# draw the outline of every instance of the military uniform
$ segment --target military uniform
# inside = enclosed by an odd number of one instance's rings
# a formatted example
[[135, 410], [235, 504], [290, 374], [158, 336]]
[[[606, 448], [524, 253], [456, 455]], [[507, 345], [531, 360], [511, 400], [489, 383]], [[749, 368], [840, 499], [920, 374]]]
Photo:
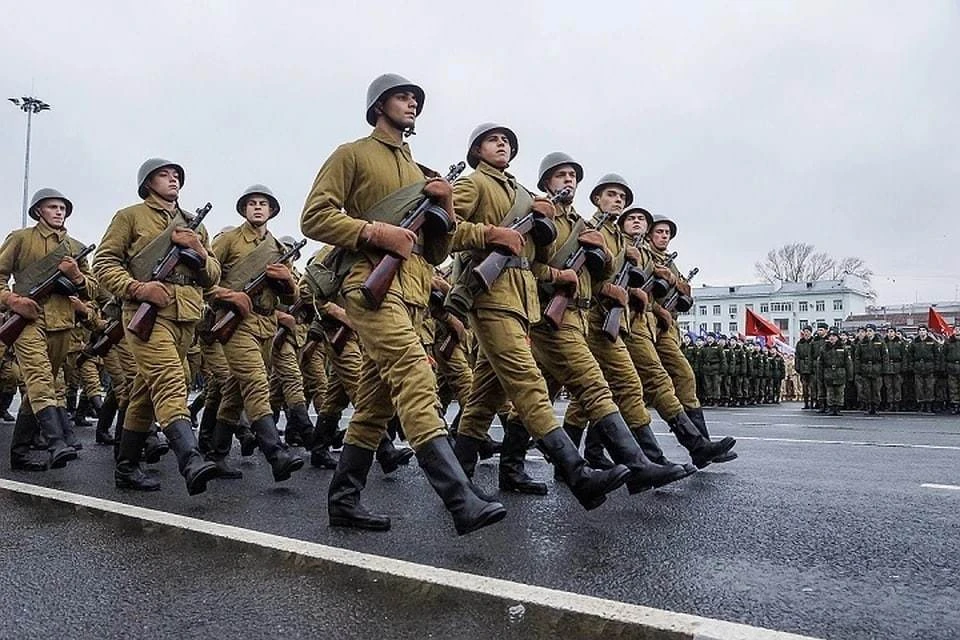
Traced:
[[720, 400], [720, 386], [722, 363], [724, 356], [722, 349], [716, 342], [714, 334], [708, 334], [706, 345], [700, 350], [700, 369], [704, 384], [704, 395], [707, 406], [713, 406]]
[[896, 335], [892, 337], [888, 336], [884, 338], [888, 354], [888, 358], [884, 372], [884, 381], [883, 385], [886, 393], [886, 400], [888, 408], [893, 411], [899, 411], [902, 400], [902, 390], [903, 386], [902, 371], [907, 348], [904, 342]]
[[809, 409], [813, 408], [816, 394], [815, 390], [814, 373], [814, 357], [812, 339], [809, 335], [805, 335], [798, 340], [795, 349], [794, 367], [800, 379], [804, 404], [803, 409]]
[[934, 389], [936, 369], [939, 358], [939, 346], [932, 336], [927, 334], [926, 338], [916, 337], [910, 345], [910, 361], [915, 381], [916, 401], [920, 406], [920, 410], [924, 412], [931, 412], [934, 399]]
[[942, 346], [941, 353], [948, 385], [948, 399], [951, 406], [952, 413], [956, 415], [960, 412], [960, 339], [958, 339], [957, 331], [960, 327], [955, 327], [955, 333], [946, 340]]
[[[843, 406], [845, 385], [853, 376], [853, 368], [852, 361], [847, 350], [835, 341], [825, 341], [823, 348], [817, 360], [817, 367], [819, 379], [823, 381], [826, 397], [826, 405], [832, 415], [840, 415], [840, 410]], [[833, 336], [838, 335], [832, 331]]]
[[859, 379], [858, 389], [860, 393], [860, 399], [868, 413], [875, 414], [882, 401], [882, 384], [884, 371], [889, 368], [889, 354], [885, 343], [879, 334], [875, 334], [871, 337], [868, 330], [867, 334], [856, 346], [854, 350], [854, 366], [855, 374]]

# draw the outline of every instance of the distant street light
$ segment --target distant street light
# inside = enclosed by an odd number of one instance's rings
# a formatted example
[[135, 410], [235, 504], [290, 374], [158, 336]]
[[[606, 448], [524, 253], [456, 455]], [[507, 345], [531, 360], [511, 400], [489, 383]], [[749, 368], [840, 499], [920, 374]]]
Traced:
[[47, 110], [52, 109], [50, 105], [36, 98], [24, 96], [20, 98], [9, 98], [7, 99], [27, 114], [26, 143], [24, 171], [24, 181], [22, 205], [22, 227], [27, 227], [27, 210], [29, 183], [29, 172], [31, 137], [32, 115]]

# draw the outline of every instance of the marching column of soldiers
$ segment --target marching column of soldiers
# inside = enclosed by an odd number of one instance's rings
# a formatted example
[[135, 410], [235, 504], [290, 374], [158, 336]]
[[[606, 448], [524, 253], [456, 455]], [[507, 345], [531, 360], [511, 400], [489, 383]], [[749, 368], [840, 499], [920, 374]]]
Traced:
[[[304, 236], [324, 243], [300, 274], [294, 265], [307, 241], [273, 236], [268, 227], [283, 207], [268, 185], [253, 184], [234, 203], [239, 223], [210, 238], [202, 222], [211, 205], [189, 212], [180, 204], [187, 171], [176, 161], [151, 157], [137, 171], [137, 202], [116, 212], [98, 245], [86, 247], [68, 234], [65, 226], [75, 204], [59, 190], [40, 189], [29, 203], [34, 226], [10, 233], [0, 250], [0, 303], [5, 311], [0, 338], [7, 347], [0, 368], [0, 412], [5, 420], [18, 386], [21, 395], [9, 456], [13, 470], [42, 472], [76, 462], [81, 445], [74, 430], [97, 416], [96, 443], [113, 446], [115, 486], [121, 490], [160, 491], [162, 477], [146, 468], [172, 451], [189, 495], [203, 493], [213, 481], [243, 480], [234, 457], [264, 456], [275, 482], [284, 482], [306, 465], [330, 471], [327, 506], [330, 526], [385, 531], [392, 521], [361, 500], [372, 466], [390, 474], [415, 460], [461, 535], [503, 520], [507, 510], [496, 496], [473, 483], [477, 462], [497, 455], [499, 491], [546, 495], [549, 486], [524, 468], [528, 449], [535, 445], [555, 468], [554, 477], [589, 511], [623, 485], [631, 495], [679, 481], [709, 465], [737, 459], [733, 437], [712, 438], [701, 405], [777, 402], [785, 367], [776, 352], [710, 335], [703, 346], [682, 341], [676, 318], [693, 304], [691, 288], [669, 246], [680, 230], [677, 220], [635, 206], [631, 185], [619, 174], [605, 174], [588, 193], [594, 214], [584, 218], [572, 205], [585, 168], [566, 152], [543, 157], [534, 192], [507, 171], [519, 152], [519, 136], [506, 124], [482, 123], [468, 136], [464, 159], [443, 176], [415, 161], [406, 138], [412, 134], [426, 97], [423, 88], [396, 74], [384, 74], [370, 83], [364, 113], [371, 135], [339, 146], [320, 167], [299, 219]], [[843, 346], [820, 345], [816, 358], [797, 359], [811, 402], [841, 406], [848, 372], [860, 371], [867, 382], [858, 386], [872, 407], [909, 364], [921, 403], [934, 403], [936, 364], [944, 361], [951, 372], [951, 402], [959, 406], [960, 351], [922, 341], [899, 353], [871, 335], [855, 359]], [[652, 430], [652, 408], [689, 455], [689, 461], [669, 461]], [[553, 406], [563, 389], [571, 399], [561, 421]], [[488, 433], [494, 418], [504, 427], [502, 443]], [[460, 410], [449, 425], [444, 416], [454, 398]], [[189, 393], [199, 377], [204, 389], [191, 403]], [[342, 425], [342, 413], [352, 404], [352, 418]], [[823, 357], [829, 348], [847, 359]]]

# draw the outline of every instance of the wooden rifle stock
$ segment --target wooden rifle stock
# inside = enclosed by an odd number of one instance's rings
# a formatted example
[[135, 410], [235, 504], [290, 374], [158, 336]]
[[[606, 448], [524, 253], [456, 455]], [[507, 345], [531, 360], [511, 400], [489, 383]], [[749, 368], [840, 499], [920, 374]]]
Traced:
[[[681, 293], [679, 289], [675, 286], [672, 291], [667, 297], [665, 302], [661, 306], [669, 312], [678, 311], [685, 314], [692, 306], [692, 298]], [[694, 268], [688, 274], [686, 280], [689, 283], [699, 272], [699, 268]]]
[[[278, 328], [274, 336], [272, 348], [275, 349], [279, 349], [290, 334], [289, 328], [282, 324], [278, 324]], [[297, 316], [304, 305], [304, 298], [301, 297], [292, 305], [288, 308], [287, 313], [295, 318]]]
[[[229, 341], [242, 321], [241, 315], [231, 304], [211, 327], [211, 333], [216, 341], [225, 344]], [[271, 285], [265, 269], [245, 285], [242, 292], [253, 298], [261, 293], [265, 287]], [[281, 264], [289, 260], [299, 253], [301, 249], [305, 246], [307, 241], [304, 239], [294, 244], [272, 264]]]
[[[36, 285], [27, 292], [26, 296], [41, 306], [48, 297], [58, 291], [58, 285], [67, 290], [76, 287], [56, 267], [53, 272], [43, 281]], [[11, 347], [30, 321], [13, 311], [5, 322], [0, 326], [0, 342]], [[78, 262], [83, 259], [95, 249], [95, 245], [88, 245], [72, 258]]]
[[124, 329], [121, 321], [117, 319], [109, 321], [102, 331], [93, 333], [88, 343], [84, 345], [78, 358], [78, 366], [89, 359], [106, 356], [112, 347], [123, 339], [124, 333]]
[[[437, 322], [446, 322], [445, 317], [449, 313], [444, 307], [445, 295], [440, 289], [432, 289], [429, 299], [429, 309], [432, 316]], [[452, 330], [448, 329], [445, 336], [438, 346], [439, 353], [444, 358], [449, 359], [460, 342], [459, 336]]]
[[[382, 304], [404, 260], [392, 254], [385, 254], [374, 267], [361, 286], [361, 291], [369, 308], [378, 309]], [[399, 226], [418, 234], [428, 220], [428, 215], [432, 209], [436, 218], [441, 218], [447, 221], [446, 229], [450, 231], [449, 214], [445, 211], [438, 211], [439, 207], [429, 197], [425, 197], [403, 217]], [[467, 165], [462, 161], [454, 165], [450, 165], [448, 174], [443, 178], [446, 182], [451, 183], [456, 180]]]
[[[164, 256], [155, 267], [151, 276], [151, 281], [163, 281], [170, 277], [181, 261], [189, 261], [199, 268], [199, 257], [193, 252], [173, 243]], [[142, 341], [148, 341], [155, 325], [159, 309], [148, 302], [141, 302], [126, 329]], [[208, 202], [204, 207], [196, 210], [195, 215], [187, 225], [188, 229], [195, 231], [212, 208], [212, 204]]]

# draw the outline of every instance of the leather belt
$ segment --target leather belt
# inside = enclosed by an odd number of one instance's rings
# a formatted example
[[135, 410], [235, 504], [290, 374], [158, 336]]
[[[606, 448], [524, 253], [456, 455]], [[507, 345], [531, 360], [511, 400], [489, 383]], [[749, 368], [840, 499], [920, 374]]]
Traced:
[[185, 286], [197, 286], [197, 282], [195, 278], [189, 275], [174, 272], [164, 279], [164, 282], [169, 284]]
[[594, 306], [594, 302], [590, 299], [584, 298], [580, 298], [578, 299], [572, 299], [568, 301], [567, 306], [568, 309], [578, 309], [589, 310]]

